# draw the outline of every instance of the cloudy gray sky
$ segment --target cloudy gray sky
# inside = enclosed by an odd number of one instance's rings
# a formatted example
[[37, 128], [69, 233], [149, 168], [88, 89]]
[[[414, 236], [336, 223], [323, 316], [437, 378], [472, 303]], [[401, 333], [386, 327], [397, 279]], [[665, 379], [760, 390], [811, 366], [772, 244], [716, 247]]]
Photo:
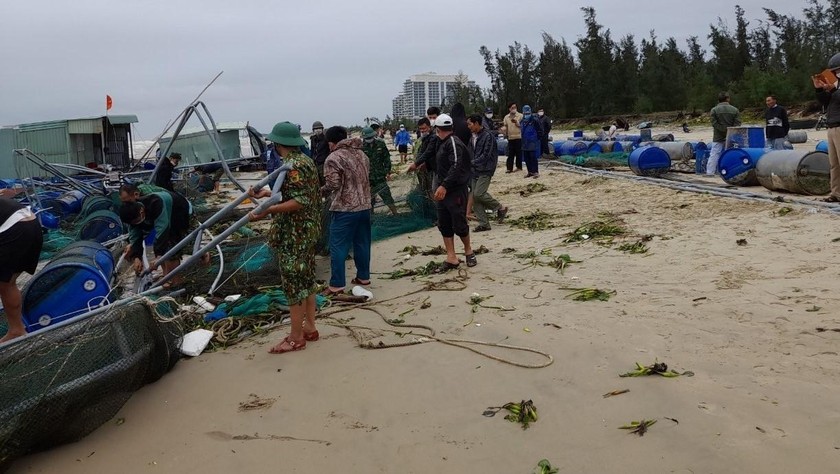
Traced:
[[[631, 32], [640, 40], [653, 28], [659, 38], [676, 37], [682, 46], [689, 35], [704, 37], [720, 15], [734, 26], [733, 2], [713, 0], [660, 0], [636, 1], [594, 0], [580, 4], [557, 0], [414, 1], [320, 0], [297, 1], [243, 0], [140, 0], [128, 2], [111, 0], [0, 0], [0, 125], [104, 114], [105, 94], [113, 96], [113, 114], [137, 114], [139, 138], [153, 139], [220, 70], [225, 72], [202, 97], [218, 121], [249, 121], [263, 131], [279, 120], [303, 123], [306, 130], [314, 119], [328, 124], [358, 124], [367, 116], [383, 117], [391, 112], [391, 102], [408, 76], [427, 71], [452, 74], [462, 70], [484, 87], [488, 82], [478, 50], [482, 44], [494, 50], [518, 41], [540, 51], [542, 31], [572, 43], [585, 32], [579, 6], [594, 6], [599, 22], [610, 29], [614, 39]], [[761, 6], [800, 16], [805, 0], [747, 0], [740, 2], [752, 23], [765, 18]]]

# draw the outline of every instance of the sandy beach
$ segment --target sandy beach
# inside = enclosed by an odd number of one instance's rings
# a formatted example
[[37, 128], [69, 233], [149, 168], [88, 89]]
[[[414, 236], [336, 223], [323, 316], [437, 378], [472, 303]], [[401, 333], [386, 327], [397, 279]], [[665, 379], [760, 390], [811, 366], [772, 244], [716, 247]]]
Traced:
[[[533, 231], [495, 223], [491, 232], [473, 234], [473, 245], [489, 248], [476, 266], [461, 273], [392, 280], [383, 277], [398, 268], [413, 268], [443, 257], [405, 256], [404, 246], [433, 247], [442, 243], [435, 228], [373, 244], [373, 292], [384, 317], [434, 328], [439, 338], [476, 340], [531, 348], [552, 355], [554, 364], [540, 369], [516, 367], [440, 342], [374, 350], [361, 348], [345, 329], [321, 324], [322, 339], [300, 352], [277, 356], [266, 352], [286, 332], [282, 329], [223, 350], [180, 361], [171, 373], [137, 392], [114, 419], [80, 441], [17, 460], [8, 472], [18, 473], [273, 473], [277, 472], [428, 473], [530, 473], [544, 457], [562, 472], [627, 473], [837, 472], [840, 461], [840, 378], [840, 247], [837, 217], [822, 209], [798, 204], [736, 200], [544, 168], [538, 181], [547, 189], [524, 197], [524, 174], [505, 174], [502, 157], [490, 191], [511, 208], [510, 220], [538, 210], [551, 214], [552, 229]], [[427, 333], [418, 329], [399, 338], [375, 312], [357, 309], [334, 315], [381, 331], [367, 334], [373, 344], [409, 342]], [[540, 418], [526, 430], [498, 416], [481, 416], [486, 408], [531, 399], [538, 408]], [[608, 219], [620, 223], [626, 233], [608, 241], [567, 242], [567, 235], [586, 222]], [[657, 360], [695, 376], [622, 378], [618, 375]], [[524, 364], [543, 364], [542, 356], [490, 347], [470, 346]], [[596, 288], [613, 293], [608, 301], [574, 301], [571, 288]], [[658, 420], [642, 438], [617, 427], [642, 418]], [[711, 139], [710, 128], [689, 133], [657, 128], [654, 133], [673, 132], [678, 140]], [[643, 239], [648, 251], [639, 255], [620, 251], [618, 246]], [[573, 260], [562, 272], [546, 264], [564, 253]], [[454, 278], [445, 291], [420, 291], [429, 283]], [[808, 131], [809, 141], [796, 147], [812, 149], [825, 132]], [[473, 293], [492, 297], [475, 309], [468, 301]], [[328, 278], [329, 261], [319, 259], [319, 278]], [[625, 388], [630, 392], [607, 398], [601, 395]], [[537, 257], [516, 257], [533, 250]]]

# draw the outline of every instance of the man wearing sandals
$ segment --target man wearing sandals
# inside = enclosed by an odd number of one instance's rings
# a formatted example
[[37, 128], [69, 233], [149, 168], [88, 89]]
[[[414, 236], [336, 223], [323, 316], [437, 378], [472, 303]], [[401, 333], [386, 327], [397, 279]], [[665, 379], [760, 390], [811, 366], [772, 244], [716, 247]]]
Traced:
[[435, 190], [433, 198], [437, 202], [438, 218], [438, 227], [443, 239], [447, 255], [442, 269], [447, 270], [458, 268], [460, 262], [455, 252], [454, 236], [458, 235], [463, 244], [467, 265], [472, 267], [478, 264], [470, 243], [469, 227], [467, 220], [468, 184], [471, 176], [472, 154], [469, 148], [459, 139], [453, 135], [453, 120], [448, 114], [441, 114], [435, 120], [436, 132], [440, 143], [436, 157]]
[[335, 126], [326, 130], [325, 136], [331, 152], [324, 164], [325, 184], [322, 188], [322, 194], [331, 194], [333, 198], [330, 209], [332, 215], [330, 229], [329, 243], [331, 266], [331, 276], [328, 288], [324, 292], [325, 296], [340, 293], [345, 289], [346, 279], [345, 273], [346, 259], [352, 246], [356, 273], [353, 284], [368, 285], [370, 281], [371, 235], [371, 213], [372, 203], [369, 177], [370, 171], [370, 163], [368, 157], [363, 151], [362, 139], [356, 138], [349, 138], [345, 127]]
[[[305, 349], [306, 341], [317, 341], [320, 337], [315, 325], [317, 284], [315, 278], [315, 248], [321, 233], [321, 202], [318, 172], [314, 162], [299, 150], [305, 143], [297, 126], [289, 122], [282, 122], [275, 125], [266, 138], [274, 143], [275, 150], [281, 158], [283, 164], [291, 167], [280, 188], [283, 200], [258, 214], [253, 212], [248, 215], [251, 220], [259, 220], [270, 214], [273, 216], [267, 242], [278, 252], [280, 269], [279, 285], [288, 299], [291, 316], [290, 334], [268, 351], [277, 354]], [[248, 194], [255, 197], [268, 197], [271, 193], [270, 189], [264, 188], [258, 191], [251, 188]]]
[[[830, 167], [830, 196], [823, 201], [836, 203], [840, 201], [840, 88], [837, 80], [827, 82], [821, 75], [812, 76], [813, 83], [818, 101], [826, 108], [828, 152]], [[840, 75], [840, 52], [829, 58], [828, 69], [836, 76]]]

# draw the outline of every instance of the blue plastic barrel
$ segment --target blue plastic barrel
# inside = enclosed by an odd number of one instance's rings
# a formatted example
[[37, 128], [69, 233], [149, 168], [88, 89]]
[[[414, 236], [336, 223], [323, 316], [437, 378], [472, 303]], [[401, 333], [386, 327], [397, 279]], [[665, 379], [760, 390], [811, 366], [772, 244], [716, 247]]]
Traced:
[[697, 142], [689, 142], [692, 147], [694, 152], [695, 166], [695, 174], [705, 174], [708, 160], [710, 153], [710, 149], [704, 142], [701, 141]]
[[764, 127], [748, 127], [748, 147], [755, 149], [760, 148], [764, 148], [766, 143], [765, 136], [765, 132]]
[[108, 209], [94, 211], [85, 217], [79, 227], [79, 238], [83, 240], [96, 241], [94, 242], [103, 243], [118, 237], [123, 233], [123, 227], [119, 215]]
[[822, 140], [816, 144], [816, 151], [819, 151], [823, 152], [828, 153], [828, 144], [827, 140]]
[[582, 138], [583, 136], [583, 131], [581, 130], [574, 130], [573, 133], [573, 137], [576, 138]]
[[767, 151], [765, 148], [731, 148], [723, 152], [720, 157], [718, 165], [722, 179], [730, 184], [741, 186], [757, 186], [759, 183], [755, 171], [756, 164], [759, 160]]
[[657, 177], [669, 171], [671, 166], [671, 160], [667, 152], [663, 149], [650, 146], [645, 146], [636, 149], [628, 156], [628, 164], [631, 169], [636, 175]]
[[599, 154], [603, 153], [603, 149], [601, 145], [597, 142], [592, 142], [588, 145], [587, 152], [589, 154]]
[[[54, 214], [48, 211], [42, 211], [37, 214], [42, 227], [54, 230], [60, 228], [60, 218]], [[37, 211], [37, 207], [33, 210]]]
[[60, 212], [62, 216], [68, 216], [79, 213], [81, 210], [82, 204], [85, 199], [85, 194], [77, 190], [69, 191], [62, 194], [54, 201], [59, 207]]
[[557, 143], [555, 146], [555, 154], [559, 156], [573, 156], [582, 155], [586, 153], [588, 149], [588, 143], [581, 141], [565, 141], [559, 143], [559, 148]]
[[112, 298], [110, 282], [114, 269], [114, 262], [109, 251], [103, 246], [90, 241], [82, 245], [71, 245], [62, 250], [42, 269], [31, 278], [22, 293], [23, 313], [23, 320], [28, 332], [36, 331], [65, 320], [82, 314], [101, 304], [108, 304]]

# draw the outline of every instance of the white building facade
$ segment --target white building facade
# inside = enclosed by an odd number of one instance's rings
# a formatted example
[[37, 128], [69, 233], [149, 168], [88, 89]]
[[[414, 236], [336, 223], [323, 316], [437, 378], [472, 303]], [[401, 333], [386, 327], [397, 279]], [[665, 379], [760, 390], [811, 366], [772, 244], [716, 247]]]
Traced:
[[393, 117], [418, 119], [426, 115], [426, 110], [432, 106], [441, 106], [449, 98], [453, 96], [455, 88], [459, 81], [464, 82], [466, 86], [475, 87], [475, 81], [469, 81], [466, 75], [443, 75], [430, 72], [423, 74], [413, 75], [403, 83], [403, 90], [392, 102], [392, 109]]

